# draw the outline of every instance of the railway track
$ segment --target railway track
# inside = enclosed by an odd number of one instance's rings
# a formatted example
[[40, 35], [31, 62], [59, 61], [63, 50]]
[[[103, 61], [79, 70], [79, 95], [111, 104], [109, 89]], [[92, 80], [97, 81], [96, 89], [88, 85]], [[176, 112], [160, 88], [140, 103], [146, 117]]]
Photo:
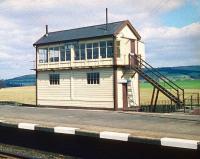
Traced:
[[5, 154], [1, 154], [0, 152], [0, 159], [21, 159], [18, 157], [14, 157], [13, 155]]

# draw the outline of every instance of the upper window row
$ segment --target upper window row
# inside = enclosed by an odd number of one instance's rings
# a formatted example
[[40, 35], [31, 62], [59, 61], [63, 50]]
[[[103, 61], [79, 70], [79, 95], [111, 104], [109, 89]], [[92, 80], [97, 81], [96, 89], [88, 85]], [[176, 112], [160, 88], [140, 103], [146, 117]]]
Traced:
[[39, 63], [55, 62], [62, 61], [71, 61], [71, 48], [74, 48], [74, 59], [77, 60], [93, 59], [104, 58], [112, 58], [113, 56], [113, 41], [99, 41], [101, 42], [89, 43], [84, 43], [77, 45], [69, 45], [57, 47], [51, 47], [47, 48], [39, 49]]

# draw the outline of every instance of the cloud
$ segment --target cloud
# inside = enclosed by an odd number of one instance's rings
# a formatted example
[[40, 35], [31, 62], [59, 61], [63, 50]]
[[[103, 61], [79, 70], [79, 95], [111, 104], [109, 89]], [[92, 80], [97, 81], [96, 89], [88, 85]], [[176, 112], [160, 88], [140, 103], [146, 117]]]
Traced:
[[[33, 43], [45, 33], [45, 24], [49, 24], [49, 31], [53, 31], [78, 27], [91, 25], [100, 24], [105, 22], [105, 8], [109, 8], [109, 22], [114, 21], [129, 19], [133, 24], [142, 36], [146, 43], [147, 57], [154, 65], [161, 65], [162, 57], [167, 54], [166, 58], [175, 57], [182, 59], [178, 56], [188, 57], [188, 52], [194, 56], [198, 56], [199, 42], [198, 32], [199, 28], [199, 23], [195, 23], [181, 28], [162, 26], [159, 19], [161, 14], [166, 13], [186, 5], [186, 3], [191, 3], [194, 5], [199, 5], [198, 0], [148, 0], [148, 2], [145, 0], [115, 0], [111, 2], [106, 0], [76, 0], [78, 1], [70, 0], [20, 0], [20, 2], [15, 0], [0, 0], [0, 69], [1, 67], [0, 76], [7, 77], [13, 75], [29, 72], [32, 67], [32, 63], [29, 61], [34, 61], [35, 50], [32, 46]], [[165, 64], [176, 64], [176, 61], [172, 61]], [[198, 63], [198, 61], [194, 62], [194, 59], [187, 64]], [[192, 42], [192, 46], [188, 44]], [[6, 72], [10, 72], [7, 76]]]
[[165, 27], [144, 28], [142, 32], [146, 46], [148, 51], [146, 55], [149, 61], [150, 61], [157, 66], [165, 66], [186, 65], [196, 65], [200, 64], [200, 23], [193, 23], [189, 25], [181, 28], [169, 27], [163, 26]]

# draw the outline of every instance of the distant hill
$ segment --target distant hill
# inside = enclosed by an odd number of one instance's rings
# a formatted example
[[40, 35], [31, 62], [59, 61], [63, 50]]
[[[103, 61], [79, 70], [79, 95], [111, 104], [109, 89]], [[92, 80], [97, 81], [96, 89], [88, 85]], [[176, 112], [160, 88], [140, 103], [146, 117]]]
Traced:
[[[191, 80], [200, 79], [200, 67], [199, 65], [197, 66], [187, 66], [171, 67], [166, 67], [156, 68], [160, 73], [164, 75], [170, 79], [174, 81], [179, 80]], [[151, 73], [149, 71], [145, 70], [143, 70], [147, 73]]]
[[[193, 80], [200, 79], [200, 65], [198, 66], [189, 66], [171, 67], [166, 67], [156, 68], [160, 73], [166, 76], [170, 79], [174, 81], [185, 80]], [[31, 75], [26, 75], [10, 79], [4, 80], [0, 80], [0, 87], [11, 87], [24, 86], [28, 86], [35, 85], [36, 80], [36, 76], [33, 74], [29, 74]], [[146, 70], [143, 70], [147, 73], [150, 73]], [[141, 80], [143, 80], [142, 77]]]
[[31, 75], [26, 75], [10, 79], [4, 80], [4, 86], [7, 87], [13, 87], [26, 86], [30, 86], [35, 85], [36, 80], [36, 76], [33, 74], [29, 74]]

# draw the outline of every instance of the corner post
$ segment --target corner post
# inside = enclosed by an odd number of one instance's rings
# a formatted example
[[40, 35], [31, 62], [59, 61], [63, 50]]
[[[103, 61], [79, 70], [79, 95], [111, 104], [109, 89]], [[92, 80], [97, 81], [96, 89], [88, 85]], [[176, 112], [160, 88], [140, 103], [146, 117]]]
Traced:
[[117, 59], [116, 44], [116, 37], [113, 36], [113, 56], [114, 54], [113, 59], [113, 81], [114, 95], [114, 110], [117, 111], [118, 109], [118, 89], [117, 74]]
[[36, 62], [35, 63], [36, 67], [35, 65], [36, 73], [36, 106], [38, 106], [38, 57], [37, 53], [38, 49], [36, 45]]

